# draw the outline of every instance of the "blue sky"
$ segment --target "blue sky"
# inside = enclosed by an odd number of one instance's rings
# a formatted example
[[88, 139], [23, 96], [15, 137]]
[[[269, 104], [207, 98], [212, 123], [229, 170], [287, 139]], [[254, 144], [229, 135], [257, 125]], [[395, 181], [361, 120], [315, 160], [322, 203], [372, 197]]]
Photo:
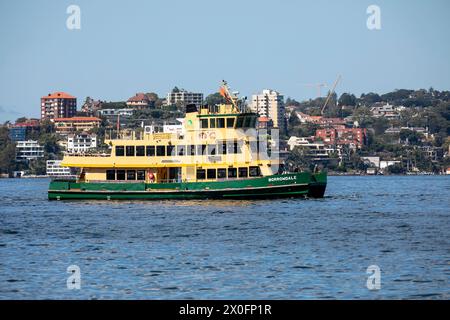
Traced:
[[[340, 0], [290, 0], [274, 1], [156, 0], [139, 1], [73, 0], [0, 0], [0, 122], [23, 116], [38, 117], [40, 97], [54, 91], [65, 91], [78, 97], [79, 107], [86, 96], [111, 101], [124, 100], [138, 92], [156, 91], [161, 97], [176, 86], [207, 94], [216, 91], [221, 79], [227, 79], [233, 89], [250, 96], [264, 88], [276, 89], [285, 95], [301, 100], [315, 97], [317, 90], [304, 84], [321, 82], [331, 85], [339, 73], [343, 78], [336, 91], [359, 94], [371, 91], [382, 93], [399, 88], [421, 88], [450, 89], [450, 20], [447, 15], [450, 11], [450, 0], [422, 0]], [[381, 10], [381, 30], [369, 31], [366, 26], [367, 6], [377, 4]], [[66, 29], [67, 6], [77, 4], [81, 10], [81, 30]]]

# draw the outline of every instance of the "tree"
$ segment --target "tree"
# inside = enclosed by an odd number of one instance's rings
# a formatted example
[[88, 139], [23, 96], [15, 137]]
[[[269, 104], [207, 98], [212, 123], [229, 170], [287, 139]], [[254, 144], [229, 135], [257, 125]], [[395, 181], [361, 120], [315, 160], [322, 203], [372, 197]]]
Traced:
[[21, 117], [17, 119], [16, 118], [16, 123], [23, 123], [27, 121], [28, 119], [25, 117]]
[[340, 97], [338, 101], [338, 102], [340, 106], [356, 106], [356, 97], [352, 94], [347, 93], [343, 93]]
[[153, 92], [148, 92], [150, 93], [146, 93], [147, 98], [151, 101], [156, 102], [159, 98], [157, 94]]
[[49, 119], [45, 119], [45, 120], [41, 122], [40, 127], [40, 133], [43, 134], [53, 133], [54, 131], [54, 125]]
[[15, 152], [16, 154], [15, 146], [15, 142], [11, 141], [8, 135], [8, 128], [3, 126], [4, 127], [0, 127], [0, 173], [7, 173], [11, 174], [15, 167]]
[[390, 174], [404, 174], [406, 173], [406, 169], [401, 164], [397, 163], [392, 165], [391, 165], [387, 167], [387, 172]]
[[384, 133], [389, 126], [389, 122], [386, 118], [382, 117], [378, 118], [375, 118], [372, 126], [374, 130], [376, 135], [380, 135]]
[[301, 105], [301, 103], [297, 101], [296, 100], [289, 97], [286, 100], [285, 105], [288, 106], [295, 106], [297, 107]]
[[382, 101], [381, 97], [377, 94], [372, 92], [370, 92], [366, 94], [362, 93], [359, 99], [359, 104], [364, 105], [372, 105], [373, 103], [380, 102]]
[[208, 105], [213, 106], [218, 104], [222, 104], [226, 103], [226, 101], [224, 97], [217, 92], [209, 95], [206, 97], [205, 102]]
[[358, 122], [358, 125], [363, 128], [367, 128], [371, 123], [373, 123], [372, 115], [369, 108], [367, 107], [359, 107], [354, 111], [353, 115], [353, 119]]
[[285, 168], [289, 171], [308, 170], [312, 170], [314, 166], [313, 162], [312, 162], [310, 157], [308, 155], [308, 150], [302, 147], [296, 146], [289, 154], [289, 155], [285, 162], [288, 168]]
[[58, 138], [56, 134], [48, 133], [44, 134], [41, 134], [40, 138], [39, 139], [39, 144], [43, 146], [44, 150], [44, 151], [49, 158], [54, 158], [61, 154], [61, 148], [59, 144], [58, 143]]

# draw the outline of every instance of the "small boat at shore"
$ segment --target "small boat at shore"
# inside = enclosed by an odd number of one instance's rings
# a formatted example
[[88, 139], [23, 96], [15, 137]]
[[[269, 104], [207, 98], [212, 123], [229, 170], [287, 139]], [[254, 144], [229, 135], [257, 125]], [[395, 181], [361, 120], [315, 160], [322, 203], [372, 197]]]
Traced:
[[190, 105], [186, 106], [186, 115], [182, 122], [182, 130], [175, 132], [155, 132], [150, 128], [146, 128], [138, 138], [133, 132], [132, 137], [121, 137], [105, 140], [111, 149], [111, 154], [87, 155], [65, 155], [61, 165], [81, 169], [77, 179], [66, 180], [56, 179], [50, 182], [48, 196], [50, 200], [83, 199], [116, 200], [207, 199], [264, 199], [288, 197], [307, 197], [320, 198], [324, 196], [327, 182], [327, 172], [309, 172], [281, 173], [280, 164], [273, 137], [274, 129], [270, 132], [255, 129], [258, 115], [246, 109], [242, 100], [230, 92], [225, 81], [219, 91], [228, 103], [211, 106], [202, 106]]

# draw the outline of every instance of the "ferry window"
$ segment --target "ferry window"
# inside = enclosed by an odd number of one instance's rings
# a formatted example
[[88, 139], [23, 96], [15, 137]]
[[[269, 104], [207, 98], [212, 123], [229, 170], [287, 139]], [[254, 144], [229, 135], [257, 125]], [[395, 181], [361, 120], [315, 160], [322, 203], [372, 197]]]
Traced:
[[206, 151], [207, 147], [206, 145], [198, 145], [197, 148], [197, 155], [206, 155]]
[[165, 153], [166, 149], [165, 146], [156, 146], [156, 155], [159, 156], [164, 156], [167, 154]]
[[125, 180], [125, 170], [117, 170], [117, 180]]
[[127, 170], [127, 180], [136, 180], [136, 171], [134, 170]]
[[167, 148], [167, 156], [171, 156], [175, 155], [174, 150], [175, 150], [175, 146], [172, 145], [168, 145]]
[[252, 166], [250, 167], [249, 168], [249, 173], [250, 177], [256, 177], [261, 175], [260, 171], [260, 167], [258, 166]]
[[210, 128], [215, 128], [216, 126], [216, 120], [215, 118], [211, 118], [210, 121], [210, 122], [209, 124]]
[[188, 151], [190, 156], [195, 156], [195, 145], [192, 145], [188, 146]]
[[250, 127], [251, 119], [251, 117], [246, 117], [244, 118], [243, 127], [246, 128]]
[[225, 118], [217, 118], [217, 128], [225, 128]]
[[252, 153], [258, 153], [259, 151], [259, 146], [258, 141], [250, 141], [249, 143], [250, 149]]
[[208, 127], [208, 119], [201, 119], [200, 122], [200, 128], [207, 129]]
[[227, 118], [226, 121], [226, 127], [229, 128], [233, 128], [234, 126], [235, 118]]
[[229, 154], [233, 154], [235, 153], [234, 148], [234, 143], [232, 141], [228, 141], [227, 144], [227, 153]]
[[116, 155], [117, 156], [124, 156], [124, 146], [117, 146], [115, 147]]
[[106, 180], [113, 180], [117, 179], [115, 177], [115, 170], [106, 170]]
[[206, 171], [203, 169], [197, 169], [197, 178], [198, 180], [202, 180], [206, 178]]
[[217, 178], [222, 179], [226, 178], [227, 177], [226, 170], [225, 168], [220, 168], [222, 169], [217, 169]]
[[237, 169], [235, 168], [228, 168], [228, 178], [236, 178], [237, 176]]
[[136, 156], [145, 156], [145, 147], [143, 146], [136, 146]]
[[249, 127], [251, 128], [255, 128], [256, 122], [256, 117], [251, 117], [251, 119]]
[[180, 156], [184, 156], [186, 153], [186, 146], [184, 145], [178, 145], [177, 148], [177, 154]]
[[216, 150], [217, 146], [215, 145], [208, 145], [208, 155], [214, 155], [216, 154]]
[[234, 142], [233, 146], [233, 150], [235, 154], [239, 154], [241, 153], [241, 149], [239, 144], [237, 143], [239, 142]]
[[242, 128], [243, 124], [243, 119], [245, 118], [241, 117], [238, 117], [237, 119], [236, 128]]
[[143, 181], [144, 179], [145, 181], [145, 170], [137, 170], [137, 180]]
[[227, 154], [227, 146], [226, 142], [222, 142], [224, 143], [219, 143], [218, 148], [218, 154], [225, 155]]
[[133, 146], [126, 146], [126, 156], [134, 156], [135, 154], [135, 147]]
[[207, 179], [216, 179], [216, 169], [207, 169]]
[[239, 178], [247, 178], [248, 176], [248, 168], [246, 167], [240, 167], [238, 170]]
[[146, 155], [149, 156], [155, 156], [155, 146], [146, 146]]

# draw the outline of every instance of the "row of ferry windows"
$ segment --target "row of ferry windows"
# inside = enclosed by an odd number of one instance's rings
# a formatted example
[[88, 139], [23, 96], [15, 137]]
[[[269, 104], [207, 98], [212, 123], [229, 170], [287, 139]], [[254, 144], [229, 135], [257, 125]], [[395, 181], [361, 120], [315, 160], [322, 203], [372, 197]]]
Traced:
[[106, 180], [133, 180], [144, 181], [145, 179], [145, 170], [106, 170]]
[[[216, 168], [206, 169], [197, 169], [196, 175], [198, 180], [213, 179], [238, 178], [256, 177], [261, 176], [261, 172], [259, 166], [249, 166], [251, 167], [227, 168], [222, 168], [214, 169]], [[112, 181], [113, 180], [130, 180], [134, 181], [136, 180], [141, 181], [145, 181], [145, 170], [106, 170], [106, 180]]]
[[256, 116], [246, 116], [248, 117], [226, 118], [218, 118], [200, 119], [200, 129], [217, 128], [235, 128], [235, 120], [236, 118], [236, 128], [251, 128], [255, 127], [256, 121]]
[[175, 155], [181, 156], [210, 155], [241, 154], [241, 148], [237, 141], [233, 143], [229, 143], [202, 145], [179, 145], [175, 146], [171, 145], [163, 146], [165, 145], [151, 146], [115, 146], [115, 156], [177, 156]]
[[261, 172], [259, 166], [252, 166], [250, 167], [228, 168], [223, 168], [213, 169], [215, 168], [207, 169], [197, 169], [196, 174], [197, 180], [212, 179], [216, 179], [235, 178], [239, 178], [256, 177], [261, 176]]

